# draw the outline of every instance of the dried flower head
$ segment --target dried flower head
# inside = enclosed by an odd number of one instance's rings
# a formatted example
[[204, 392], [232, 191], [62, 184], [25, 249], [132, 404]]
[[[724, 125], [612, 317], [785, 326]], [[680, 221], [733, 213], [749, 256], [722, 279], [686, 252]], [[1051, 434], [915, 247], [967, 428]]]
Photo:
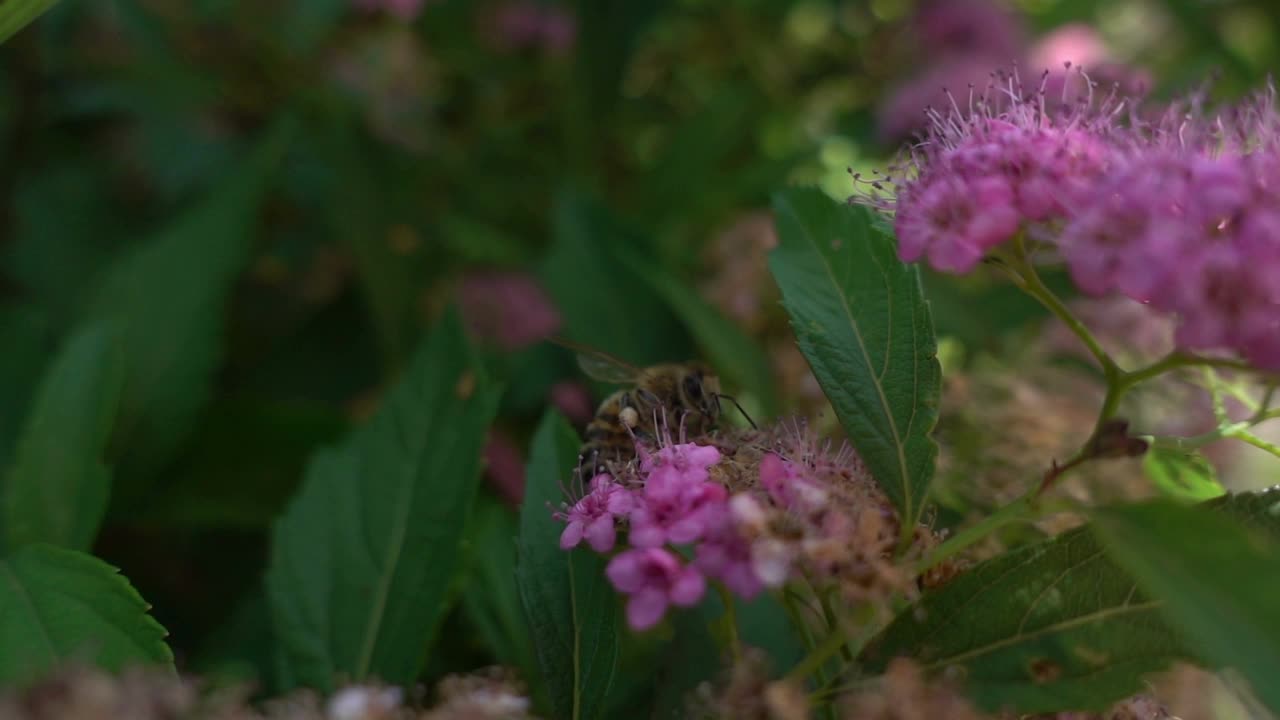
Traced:
[[442, 680], [438, 687], [439, 704], [421, 716], [421, 720], [533, 720], [530, 712], [532, 703], [513, 673], [503, 668], [489, 668], [466, 675], [451, 675]]

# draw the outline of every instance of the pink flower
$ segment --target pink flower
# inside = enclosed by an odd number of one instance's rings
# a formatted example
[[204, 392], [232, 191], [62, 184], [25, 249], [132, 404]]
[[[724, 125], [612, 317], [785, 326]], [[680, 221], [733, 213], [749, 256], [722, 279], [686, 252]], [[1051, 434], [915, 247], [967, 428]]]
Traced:
[[561, 323], [560, 315], [545, 292], [532, 276], [522, 272], [488, 271], [473, 273], [464, 277], [458, 290], [461, 312], [469, 327], [478, 337], [495, 343], [503, 349], [510, 351], [518, 350], [545, 338], [558, 330]]
[[693, 443], [664, 446], [655, 453], [644, 453], [641, 459], [641, 472], [646, 474], [646, 487], [696, 484], [706, 481], [709, 476], [709, 468], [719, 462], [721, 458], [719, 450], [713, 446], [701, 446]]
[[773, 453], [769, 453], [762, 458], [760, 465], [760, 480], [773, 502], [780, 507], [793, 512], [812, 513], [820, 511], [827, 503], [827, 494], [820, 486], [804, 476], [797, 465]]
[[924, 51], [931, 53], [979, 54], [994, 58], [1001, 64], [1011, 61], [1018, 55], [1023, 42], [1023, 29], [1017, 16], [1001, 3], [990, 0], [929, 0], [921, 4], [914, 19], [915, 28]]
[[[1006, 78], [1004, 87], [993, 86], [983, 96], [969, 100], [967, 111], [953, 101], [950, 112], [930, 112], [931, 127], [919, 143], [912, 146], [905, 165], [885, 179], [869, 182], [872, 191], [854, 199], [894, 212], [900, 258], [911, 263], [925, 256], [936, 269], [953, 273], [969, 273], [990, 250], [1008, 241], [1022, 229], [1039, 231], [1070, 215], [1103, 177], [1113, 152], [1106, 133], [1110, 104], [1087, 105], [1066, 113], [1050, 114], [1040, 93], [1028, 95], [1015, 77]], [[888, 201], [877, 193], [892, 184], [897, 196]]]
[[630, 516], [630, 542], [637, 547], [658, 547], [668, 543], [682, 544], [696, 541], [704, 535], [709, 527], [727, 513], [727, 490], [720, 484], [708, 481], [710, 467], [718, 463], [721, 457], [718, 449], [713, 446], [701, 446], [693, 443], [664, 446], [655, 453], [641, 452], [640, 472], [644, 477], [644, 487]]
[[630, 515], [630, 543], [637, 547], [659, 547], [666, 544], [682, 544], [694, 542], [705, 536], [728, 512], [726, 488], [716, 483], [703, 481], [691, 482], [678, 480], [669, 484], [647, 484]]
[[628, 550], [613, 558], [606, 567], [606, 575], [617, 590], [630, 596], [626, 608], [628, 622], [632, 629], [640, 631], [653, 627], [662, 619], [669, 605], [688, 607], [697, 604], [705, 594], [705, 579], [695, 568], [683, 566], [675, 554], [660, 548]]
[[523, 498], [525, 482], [525, 463], [522, 451], [506, 434], [496, 430], [490, 430], [483, 452], [486, 476], [493, 486], [508, 504], [514, 507], [519, 505]]
[[355, 0], [355, 4], [358, 8], [368, 11], [384, 10], [395, 17], [406, 22], [414, 20], [426, 4], [428, 0]]
[[585, 425], [594, 417], [595, 409], [589, 389], [581, 382], [569, 380], [556, 383], [549, 389], [549, 396], [550, 404], [554, 406], [572, 422], [578, 425]]
[[512, 51], [535, 48], [554, 54], [562, 54], [571, 48], [575, 41], [577, 28], [576, 18], [569, 12], [561, 8], [527, 0], [513, 0], [500, 5], [489, 19], [487, 29], [494, 42], [503, 49]]
[[744, 599], [751, 599], [763, 589], [764, 584], [756, 572], [750, 543], [736, 532], [734, 525], [726, 514], [716, 525], [709, 535], [699, 543], [694, 566], [710, 577], [718, 579], [729, 589]]
[[560, 538], [560, 549], [567, 550], [574, 548], [585, 538], [589, 546], [598, 553], [606, 553], [613, 549], [616, 541], [615, 518], [625, 516], [633, 508], [633, 498], [631, 493], [613, 481], [612, 477], [606, 474], [599, 474], [591, 480], [590, 491], [570, 508], [567, 513], [557, 513], [555, 517], [568, 522]]

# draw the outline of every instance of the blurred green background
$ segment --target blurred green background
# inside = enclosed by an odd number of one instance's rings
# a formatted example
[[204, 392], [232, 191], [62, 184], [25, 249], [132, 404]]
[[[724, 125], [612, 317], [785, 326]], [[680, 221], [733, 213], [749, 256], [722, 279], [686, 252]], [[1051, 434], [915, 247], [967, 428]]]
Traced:
[[[816, 184], [840, 199], [854, 192], [848, 171], [883, 167], [945, 85], [959, 92], [1015, 59], [1033, 79], [1044, 65], [1074, 58], [1105, 80], [1171, 94], [1218, 73], [1214, 92], [1232, 96], [1260, 82], [1277, 63], [1280, 5], [1264, 0], [1025, 0], [1021, 2], [598, 0], [563, 1], [229, 0], [62, 1], [0, 48], [0, 149], [4, 203], [0, 223], [0, 459], [6, 467], [37, 382], [71, 330], [115, 307], [134, 318], [127, 351], [136, 354], [106, 458], [115, 469], [110, 514], [93, 552], [123, 570], [151, 604], [185, 670], [223, 670], [270, 679], [269, 626], [261, 586], [267, 531], [299, 482], [308, 455], [368, 416], [425, 329], [456, 303], [507, 392], [486, 453], [487, 483], [458, 603], [427, 671], [430, 676], [507, 660], [485, 595], [502, 592], [523, 460], [530, 427], [549, 403], [584, 423], [602, 388], [585, 385], [567, 352], [536, 340], [551, 331], [638, 363], [704, 356], [755, 415], [818, 412], [823, 404], [780, 314], [763, 259], [772, 240], [768, 193], [788, 183]], [[928, 276], [939, 333], [972, 351], [1007, 345], [1038, 313], [1003, 286]]]

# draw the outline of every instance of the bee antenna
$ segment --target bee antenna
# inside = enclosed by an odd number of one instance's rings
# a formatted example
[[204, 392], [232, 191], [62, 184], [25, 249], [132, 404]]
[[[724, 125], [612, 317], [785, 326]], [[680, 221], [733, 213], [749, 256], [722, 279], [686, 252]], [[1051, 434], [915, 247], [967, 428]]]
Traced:
[[716, 396], [719, 399], [725, 399], [733, 403], [736, 408], [747, 421], [753, 430], [759, 430], [758, 426], [735, 398], [729, 395], [721, 393], [717, 393]]

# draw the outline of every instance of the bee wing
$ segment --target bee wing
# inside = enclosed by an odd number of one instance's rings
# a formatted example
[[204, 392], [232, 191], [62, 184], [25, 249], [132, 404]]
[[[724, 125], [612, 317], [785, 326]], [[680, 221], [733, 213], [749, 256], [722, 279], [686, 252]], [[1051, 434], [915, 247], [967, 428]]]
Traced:
[[578, 352], [577, 359], [579, 366], [588, 377], [603, 382], [617, 384], [629, 384], [635, 381], [639, 374], [639, 370], [622, 361], [604, 354], [597, 351]]
[[603, 382], [615, 384], [631, 384], [642, 374], [639, 369], [615, 357], [601, 351], [556, 337], [548, 340], [576, 352], [579, 367], [588, 377]]

